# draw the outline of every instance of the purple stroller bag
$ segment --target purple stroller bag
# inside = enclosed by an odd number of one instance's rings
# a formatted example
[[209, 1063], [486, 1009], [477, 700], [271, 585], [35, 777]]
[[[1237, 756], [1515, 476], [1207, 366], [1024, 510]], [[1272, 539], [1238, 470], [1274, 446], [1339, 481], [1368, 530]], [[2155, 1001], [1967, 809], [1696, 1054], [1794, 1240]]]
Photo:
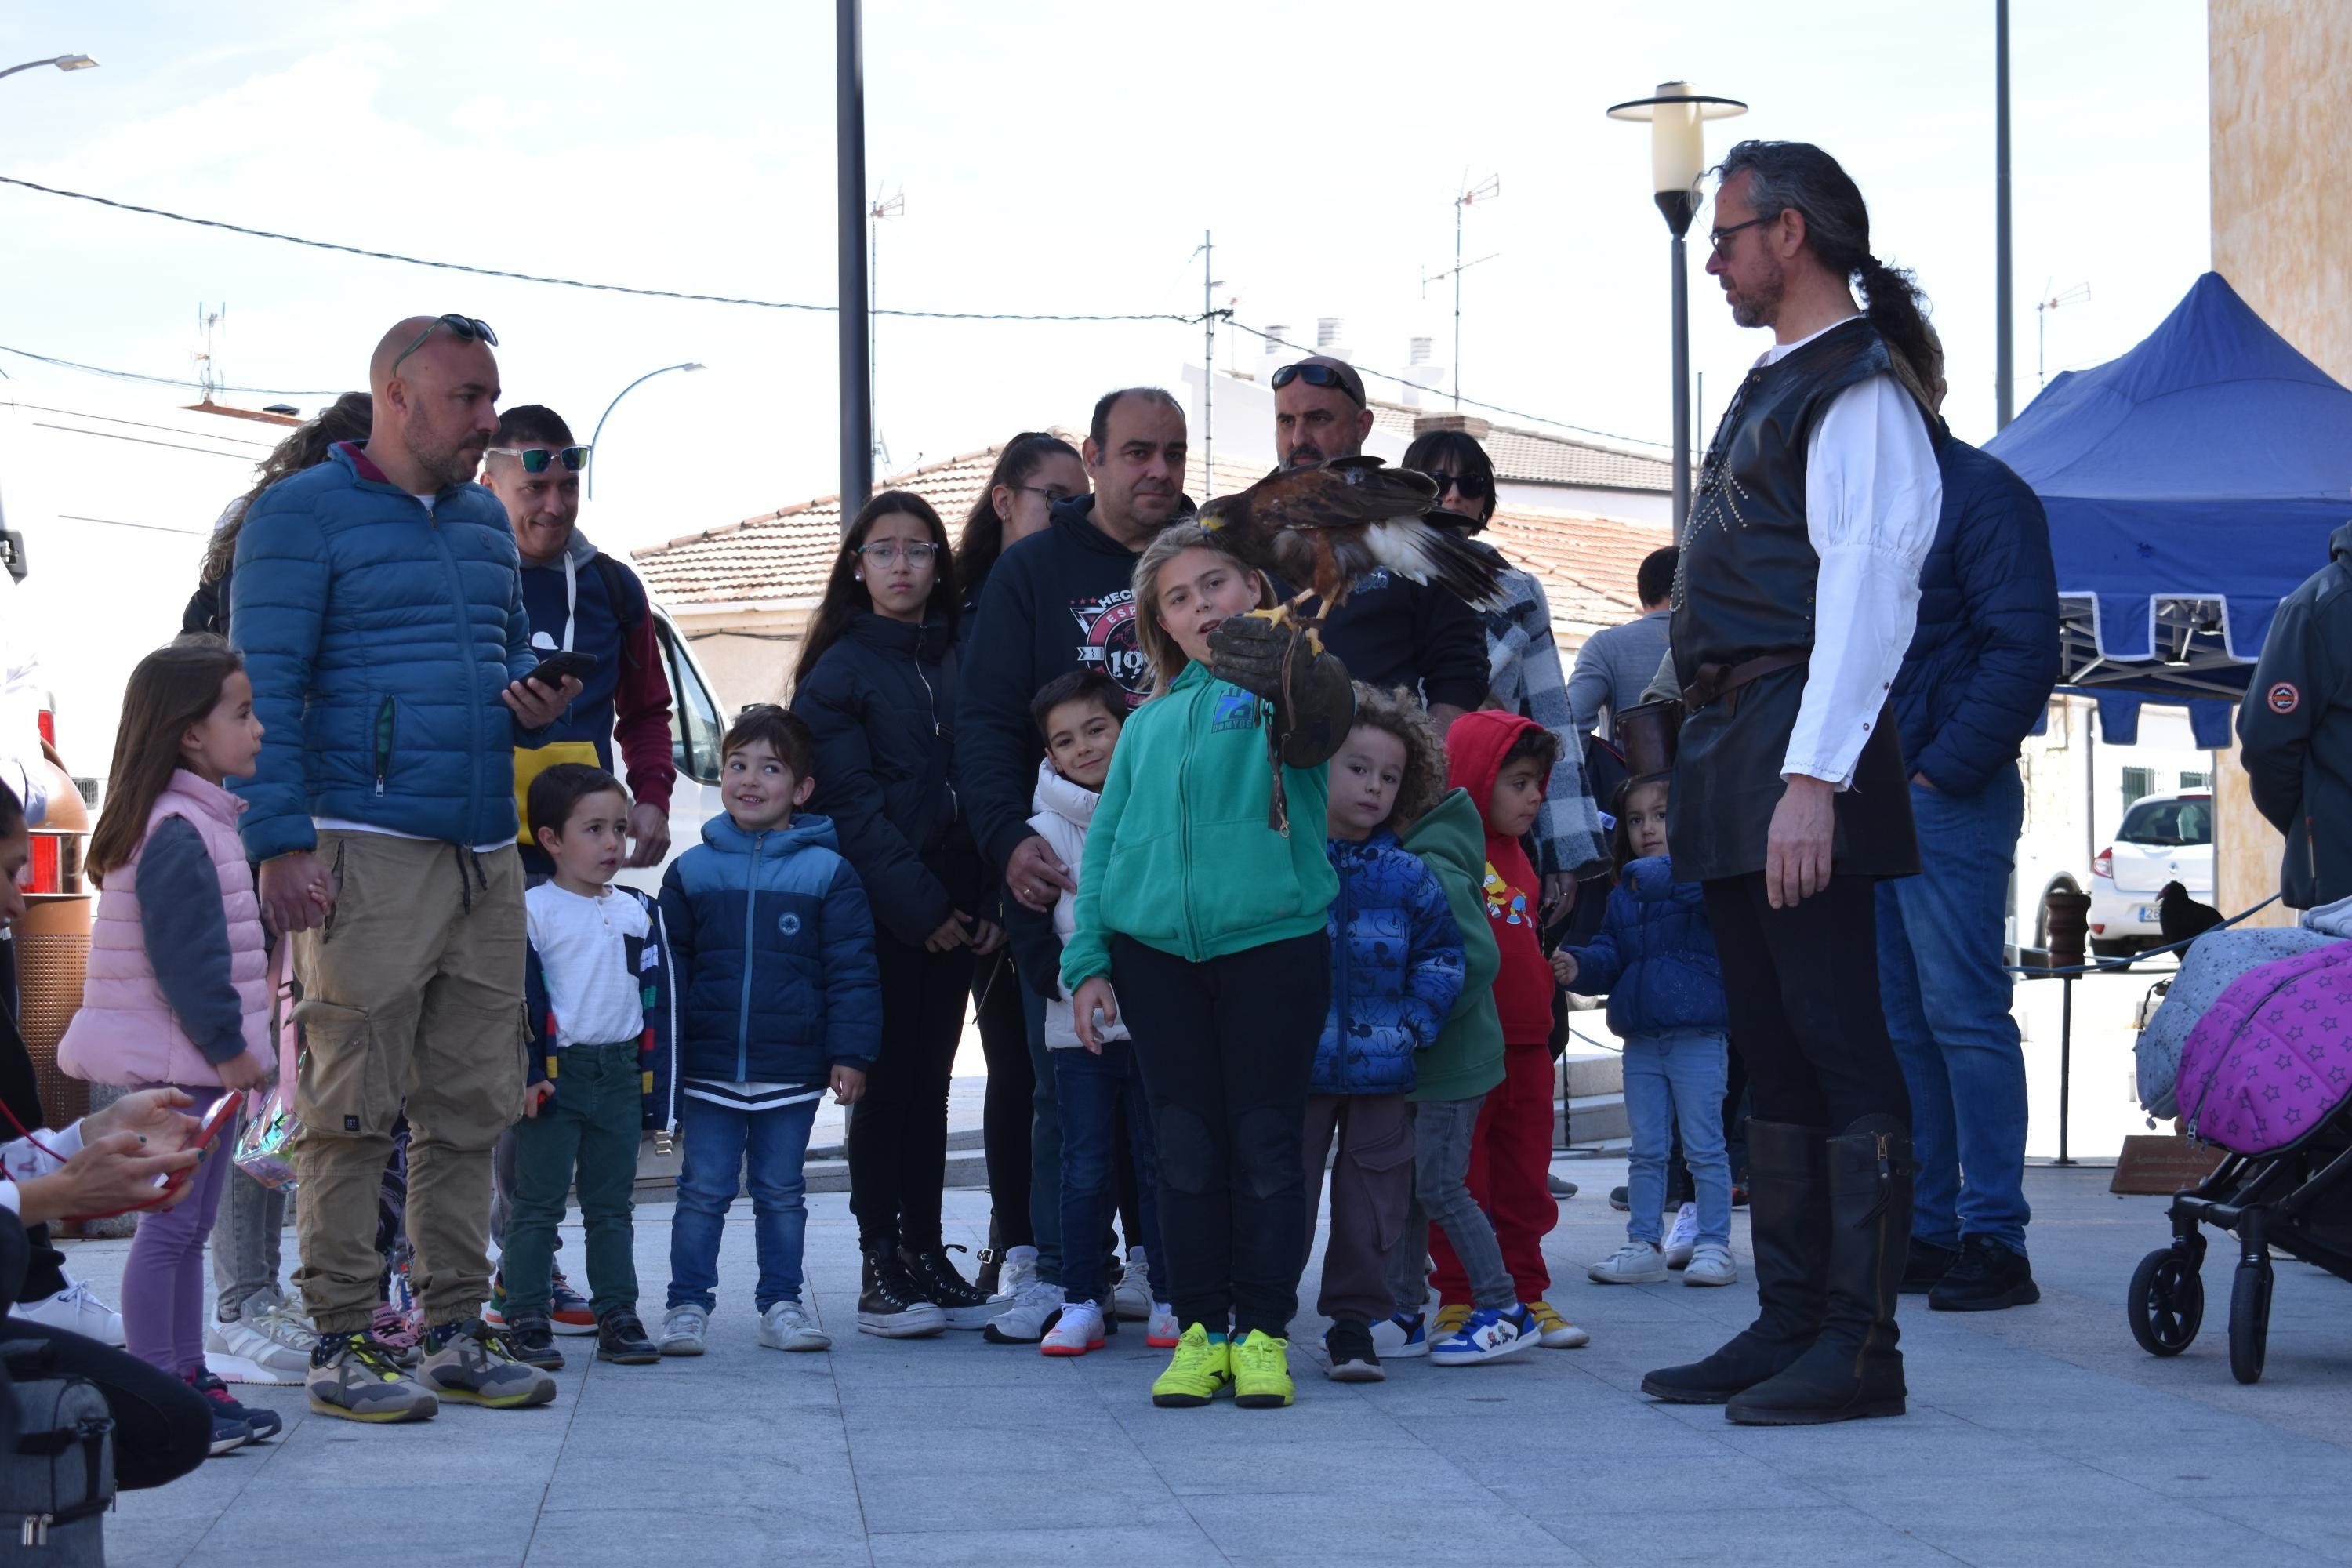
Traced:
[[2339, 942], [2251, 969], [2229, 985], [2191, 1030], [2181, 1057], [2176, 1096], [2188, 1134], [2248, 1156], [2269, 1155], [2292, 1146], [2330, 1119], [2352, 1092], [2352, 942]]

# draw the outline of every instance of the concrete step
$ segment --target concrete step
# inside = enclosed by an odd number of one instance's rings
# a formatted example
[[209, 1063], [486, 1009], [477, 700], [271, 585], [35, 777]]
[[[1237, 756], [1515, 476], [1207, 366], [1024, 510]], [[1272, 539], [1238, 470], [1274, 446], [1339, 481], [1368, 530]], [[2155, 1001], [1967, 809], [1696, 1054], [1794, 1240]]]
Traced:
[[1622, 1091], [1576, 1097], [1556, 1107], [1554, 1147], [1589, 1148], [1603, 1142], [1627, 1139], [1631, 1131]]
[[1556, 1096], [1572, 1099], [1618, 1093], [1622, 1089], [1622, 1064], [1620, 1053], [1582, 1045], [1573, 1042], [1559, 1062]]
[[[642, 1142], [635, 1188], [640, 1198], [654, 1198], [673, 1191], [681, 1163], [675, 1150], [666, 1158], [656, 1152], [654, 1141], [650, 1137]], [[947, 1188], [982, 1189], [987, 1185], [986, 1164], [975, 1132], [968, 1142], [959, 1142], [959, 1135], [951, 1134], [944, 1184]], [[825, 1150], [812, 1149], [803, 1167], [808, 1193], [846, 1192], [849, 1186], [848, 1163], [838, 1144]]]

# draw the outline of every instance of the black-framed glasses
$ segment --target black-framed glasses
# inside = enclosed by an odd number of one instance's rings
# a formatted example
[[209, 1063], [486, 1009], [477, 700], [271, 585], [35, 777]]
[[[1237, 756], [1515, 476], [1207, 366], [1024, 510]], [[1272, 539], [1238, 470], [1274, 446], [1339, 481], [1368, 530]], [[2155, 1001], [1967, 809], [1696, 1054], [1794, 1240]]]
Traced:
[[1278, 391], [1297, 380], [1303, 380], [1312, 387], [1337, 388], [1361, 405], [1362, 399], [1343, 374], [1334, 366], [1311, 362], [1283, 366], [1275, 371], [1270, 381], [1271, 386]]
[[1034, 493], [1045, 497], [1053, 504], [1070, 499], [1076, 493], [1059, 486], [1038, 486], [1024, 484], [1012, 487], [1019, 493]]
[[1442, 501], [1450, 487], [1466, 500], [1479, 501], [1490, 493], [1492, 483], [1486, 478], [1463, 473], [1433, 472], [1427, 475], [1437, 487], [1436, 498]]
[[1726, 242], [1743, 230], [1772, 221], [1780, 215], [1775, 214], [1769, 216], [1759, 216], [1727, 227], [1711, 230], [1708, 237], [1711, 249], [1714, 255], [1720, 257], [1724, 254]]
[[565, 471], [577, 473], [587, 466], [592, 448], [584, 445], [577, 445], [559, 448], [542, 447], [520, 448], [514, 447], [491, 447], [487, 449], [488, 455], [510, 456], [517, 458], [526, 474], [536, 475], [546, 472], [559, 462]]
[[859, 546], [855, 552], [871, 563], [884, 567], [895, 566], [903, 556], [909, 567], [919, 569], [933, 563], [940, 547], [933, 542], [904, 542], [898, 541], [883, 541]]
[[391, 374], [396, 374], [401, 363], [426, 342], [439, 328], [446, 326], [463, 342], [480, 341], [493, 347], [498, 346], [499, 341], [494, 331], [483, 321], [455, 313], [438, 316], [394, 362]]

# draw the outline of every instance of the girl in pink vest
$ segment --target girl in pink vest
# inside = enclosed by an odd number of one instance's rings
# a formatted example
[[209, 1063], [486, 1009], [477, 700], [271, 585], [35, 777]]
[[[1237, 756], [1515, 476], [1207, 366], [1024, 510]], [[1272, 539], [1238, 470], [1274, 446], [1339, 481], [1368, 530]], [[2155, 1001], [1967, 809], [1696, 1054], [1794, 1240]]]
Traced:
[[[149, 654], [128, 684], [105, 807], [88, 848], [87, 868], [101, 886], [81, 1007], [58, 1047], [60, 1068], [78, 1079], [132, 1088], [169, 1085], [187, 1092], [201, 1118], [227, 1089], [256, 1090], [268, 1079], [270, 1002], [263, 924], [236, 823], [243, 805], [223, 781], [252, 772], [263, 735], [241, 659], [221, 638], [197, 635]], [[175, 1208], [142, 1213], [124, 1272], [121, 1311], [130, 1352], [213, 1397], [216, 1426], [241, 1420], [259, 1437], [276, 1431], [278, 1418], [263, 1407], [239, 1407], [205, 1366], [205, 1245], [230, 1160], [217, 1146], [189, 1177], [191, 1192]]]

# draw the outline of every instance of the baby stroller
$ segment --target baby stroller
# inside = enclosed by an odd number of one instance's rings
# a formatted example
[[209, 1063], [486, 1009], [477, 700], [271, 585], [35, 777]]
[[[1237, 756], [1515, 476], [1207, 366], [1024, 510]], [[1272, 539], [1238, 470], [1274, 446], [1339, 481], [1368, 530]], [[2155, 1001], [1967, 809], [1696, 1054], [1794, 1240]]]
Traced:
[[2173, 1240], [2143, 1259], [2130, 1282], [2126, 1310], [2135, 1340], [2154, 1356], [2177, 1355], [2194, 1341], [2202, 1321], [2204, 1297], [2200, 1270], [2208, 1244], [2200, 1226], [2210, 1225], [2237, 1237], [2240, 1257], [2231, 1292], [2229, 1350], [2232, 1375], [2251, 1384], [2263, 1375], [2273, 1285], [2272, 1248], [2352, 1281], [2352, 1206], [2338, 1196], [2352, 1159], [2352, 942], [2336, 941], [2246, 970], [2204, 1010], [2181, 1049], [2174, 1095], [2189, 1135], [2231, 1151], [2221, 1166], [2200, 1185], [2176, 1194], [2169, 1209]]

